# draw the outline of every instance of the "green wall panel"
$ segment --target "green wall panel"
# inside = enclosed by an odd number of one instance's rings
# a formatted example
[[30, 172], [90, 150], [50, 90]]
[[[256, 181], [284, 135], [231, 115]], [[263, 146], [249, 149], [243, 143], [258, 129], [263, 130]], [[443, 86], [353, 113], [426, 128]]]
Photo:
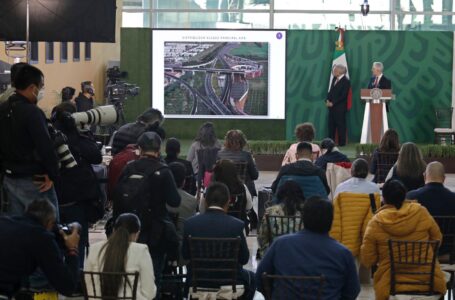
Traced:
[[[385, 66], [385, 74], [392, 80], [394, 92], [397, 96], [396, 102], [392, 104], [389, 119], [390, 126], [397, 129], [403, 141], [432, 142], [435, 121], [434, 107], [451, 107], [453, 32], [410, 32], [388, 31], [347, 31], [345, 37], [346, 50], [353, 91], [353, 107], [347, 116], [350, 142], [358, 142], [360, 138], [364, 107], [359, 98], [360, 89], [367, 86], [372, 61], [382, 61]], [[233, 128], [242, 129], [250, 139], [294, 139], [293, 132], [296, 124], [307, 121], [313, 122], [317, 129], [317, 140], [327, 136], [327, 110], [324, 104], [327, 90], [334, 44], [338, 34], [334, 31], [312, 31], [296, 30], [288, 32], [286, 98], [286, 120], [213, 120], [221, 138], [226, 130]], [[129, 99], [125, 105], [125, 112], [128, 120], [132, 120], [151, 104], [152, 63], [151, 52], [151, 29], [129, 29], [122, 29], [122, 39], [121, 68], [129, 73], [127, 80], [139, 84], [141, 91], [140, 96]], [[166, 119], [165, 126], [168, 136], [176, 136], [183, 139], [192, 139], [201, 123], [208, 120], [196, 120]]]
[[[360, 89], [366, 87], [371, 74], [370, 69], [373, 61], [382, 61], [385, 66], [385, 75], [392, 80], [396, 101], [390, 105], [389, 126], [398, 130], [402, 141], [414, 141], [419, 143], [432, 142], [435, 123], [434, 107], [451, 107], [453, 32], [346, 31], [345, 46], [353, 91], [353, 107], [347, 116], [350, 142], [359, 142], [365, 105], [360, 101], [359, 95]], [[291, 31], [288, 35], [287, 64], [287, 104], [286, 115], [287, 139], [293, 138], [293, 129], [296, 124], [303, 121], [313, 122], [317, 129], [317, 138], [323, 138], [327, 133], [327, 110], [324, 103], [328, 85], [334, 42], [337, 38], [337, 33], [333, 31]]]

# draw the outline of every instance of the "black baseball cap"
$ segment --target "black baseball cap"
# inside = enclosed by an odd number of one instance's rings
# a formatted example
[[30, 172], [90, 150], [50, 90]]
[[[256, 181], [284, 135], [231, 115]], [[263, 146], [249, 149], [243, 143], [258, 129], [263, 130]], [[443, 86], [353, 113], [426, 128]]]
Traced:
[[157, 133], [153, 132], [144, 132], [138, 139], [137, 143], [139, 147], [140, 147], [142, 151], [152, 151], [156, 152], [160, 150], [161, 145], [162, 141], [160, 137]]

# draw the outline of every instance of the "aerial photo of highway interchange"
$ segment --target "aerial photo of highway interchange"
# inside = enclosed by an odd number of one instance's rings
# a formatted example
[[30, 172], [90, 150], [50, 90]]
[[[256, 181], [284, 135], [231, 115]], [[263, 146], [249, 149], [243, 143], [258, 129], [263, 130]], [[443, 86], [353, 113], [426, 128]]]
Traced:
[[164, 75], [164, 93], [165, 115], [193, 115], [246, 116], [268, 116], [268, 73], [269, 47], [268, 43], [238, 42], [165, 42]]

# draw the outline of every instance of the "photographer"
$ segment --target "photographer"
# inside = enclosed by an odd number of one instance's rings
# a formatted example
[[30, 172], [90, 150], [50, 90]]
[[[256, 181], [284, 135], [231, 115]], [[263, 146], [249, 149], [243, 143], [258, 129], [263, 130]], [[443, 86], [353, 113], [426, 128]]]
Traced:
[[165, 134], [164, 130], [161, 126], [164, 121], [164, 117], [160, 111], [154, 108], [150, 108], [145, 111], [137, 118], [136, 122], [126, 124], [119, 128], [119, 129], [114, 135], [112, 145], [112, 154], [114, 155], [122, 151], [127, 145], [131, 144], [135, 144], [140, 136], [145, 132], [156, 132], [160, 137], [163, 141], [165, 138]]
[[77, 109], [77, 112], [84, 112], [94, 108], [94, 104], [95, 100], [94, 99], [95, 91], [93, 83], [90, 81], [85, 81], [81, 83], [81, 91], [75, 101]]
[[3, 187], [9, 202], [9, 214], [22, 214], [28, 204], [34, 199], [42, 197], [46, 198], [57, 207], [57, 198], [52, 183], [59, 177], [59, 162], [49, 133], [45, 115], [37, 104], [44, 96], [44, 74], [38, 69], [30, 65], [24, 65], [19, 70], [13, 81], [16, 91], [8, 100], [0, 105], [0, 156], [2, 171], [5, 175], [3, 182]]
[[100, 193], [98, 181], [91, 165], [102, 163], [102, 157], [101, 152], [90, 132], [84, 133], [80, 133], [77, 128], [74, 120], [72, 114], [76, 112], [76, 107], [70, 102], [64, 102], [55, 107], [52, 119], [54, 127], [65, 135], [68, 147], [74, 158], [77, 165], [72, 167], [62, 164], [60, 180], [56, 181], [56, 189], [59, 201], [60, 219], [62, 223], [66, 223], [77, 222], [81, 224], [81, 240], [79, 245], [80, 261], [80, 266], [83, 267], [85, 249], [88, 245], [88, 230], [89, 222], [96, 222], [92, 216], [95, 208], [92, 204], [99, 201]]
[[74, 292], [78, 279], [78, 245], [79, 241], [78, 224], [71, 224], [72, 231], [69, 235], [60, 230], [65, 249], [64, 258], [52, 230], [55, 226], [56, 218], [56, 209], [48, 200], [41, 199], [30, 202], [23, 216], [7, 217], [0, 217], [0, 246], [0, 293], [0, 297], [10, 298], [20, 289], [23, 279], [28, 277], [39, 267], [52, 285], [60, 294], [70, 295]]

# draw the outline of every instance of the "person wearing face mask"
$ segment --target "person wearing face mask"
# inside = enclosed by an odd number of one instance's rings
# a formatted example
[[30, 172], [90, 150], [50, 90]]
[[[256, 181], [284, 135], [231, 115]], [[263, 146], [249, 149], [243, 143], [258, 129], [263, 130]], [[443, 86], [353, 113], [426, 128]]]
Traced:
[[95, 91], [93, 83], [90, 81], [85, 81], [81, 83], [81, 91], [77, 98], [75, 100], [76, 105], [77, 109], [77, 112], [84, 112], [94, 108], [94, 104], [95, 100], [94, 99]]
[[52, 183], [59, 178], [59, 161], [49, 134], [46, 118], [43, 112], [36, 104], [44, 97], [44, 75], [39, 69], [30, 65], [25, 65], [19, 70], [14, 82], [16, 92], [5, 102], [0, 105], [0, 164], [4, 175], [3, 186], [9, 204], [8, 212], [13, 215], [21, 215], [29, 203], [35, 199], [40, 198], [48, 199], [56, 207], [58, 219], [58, 206], [57, 197]]

